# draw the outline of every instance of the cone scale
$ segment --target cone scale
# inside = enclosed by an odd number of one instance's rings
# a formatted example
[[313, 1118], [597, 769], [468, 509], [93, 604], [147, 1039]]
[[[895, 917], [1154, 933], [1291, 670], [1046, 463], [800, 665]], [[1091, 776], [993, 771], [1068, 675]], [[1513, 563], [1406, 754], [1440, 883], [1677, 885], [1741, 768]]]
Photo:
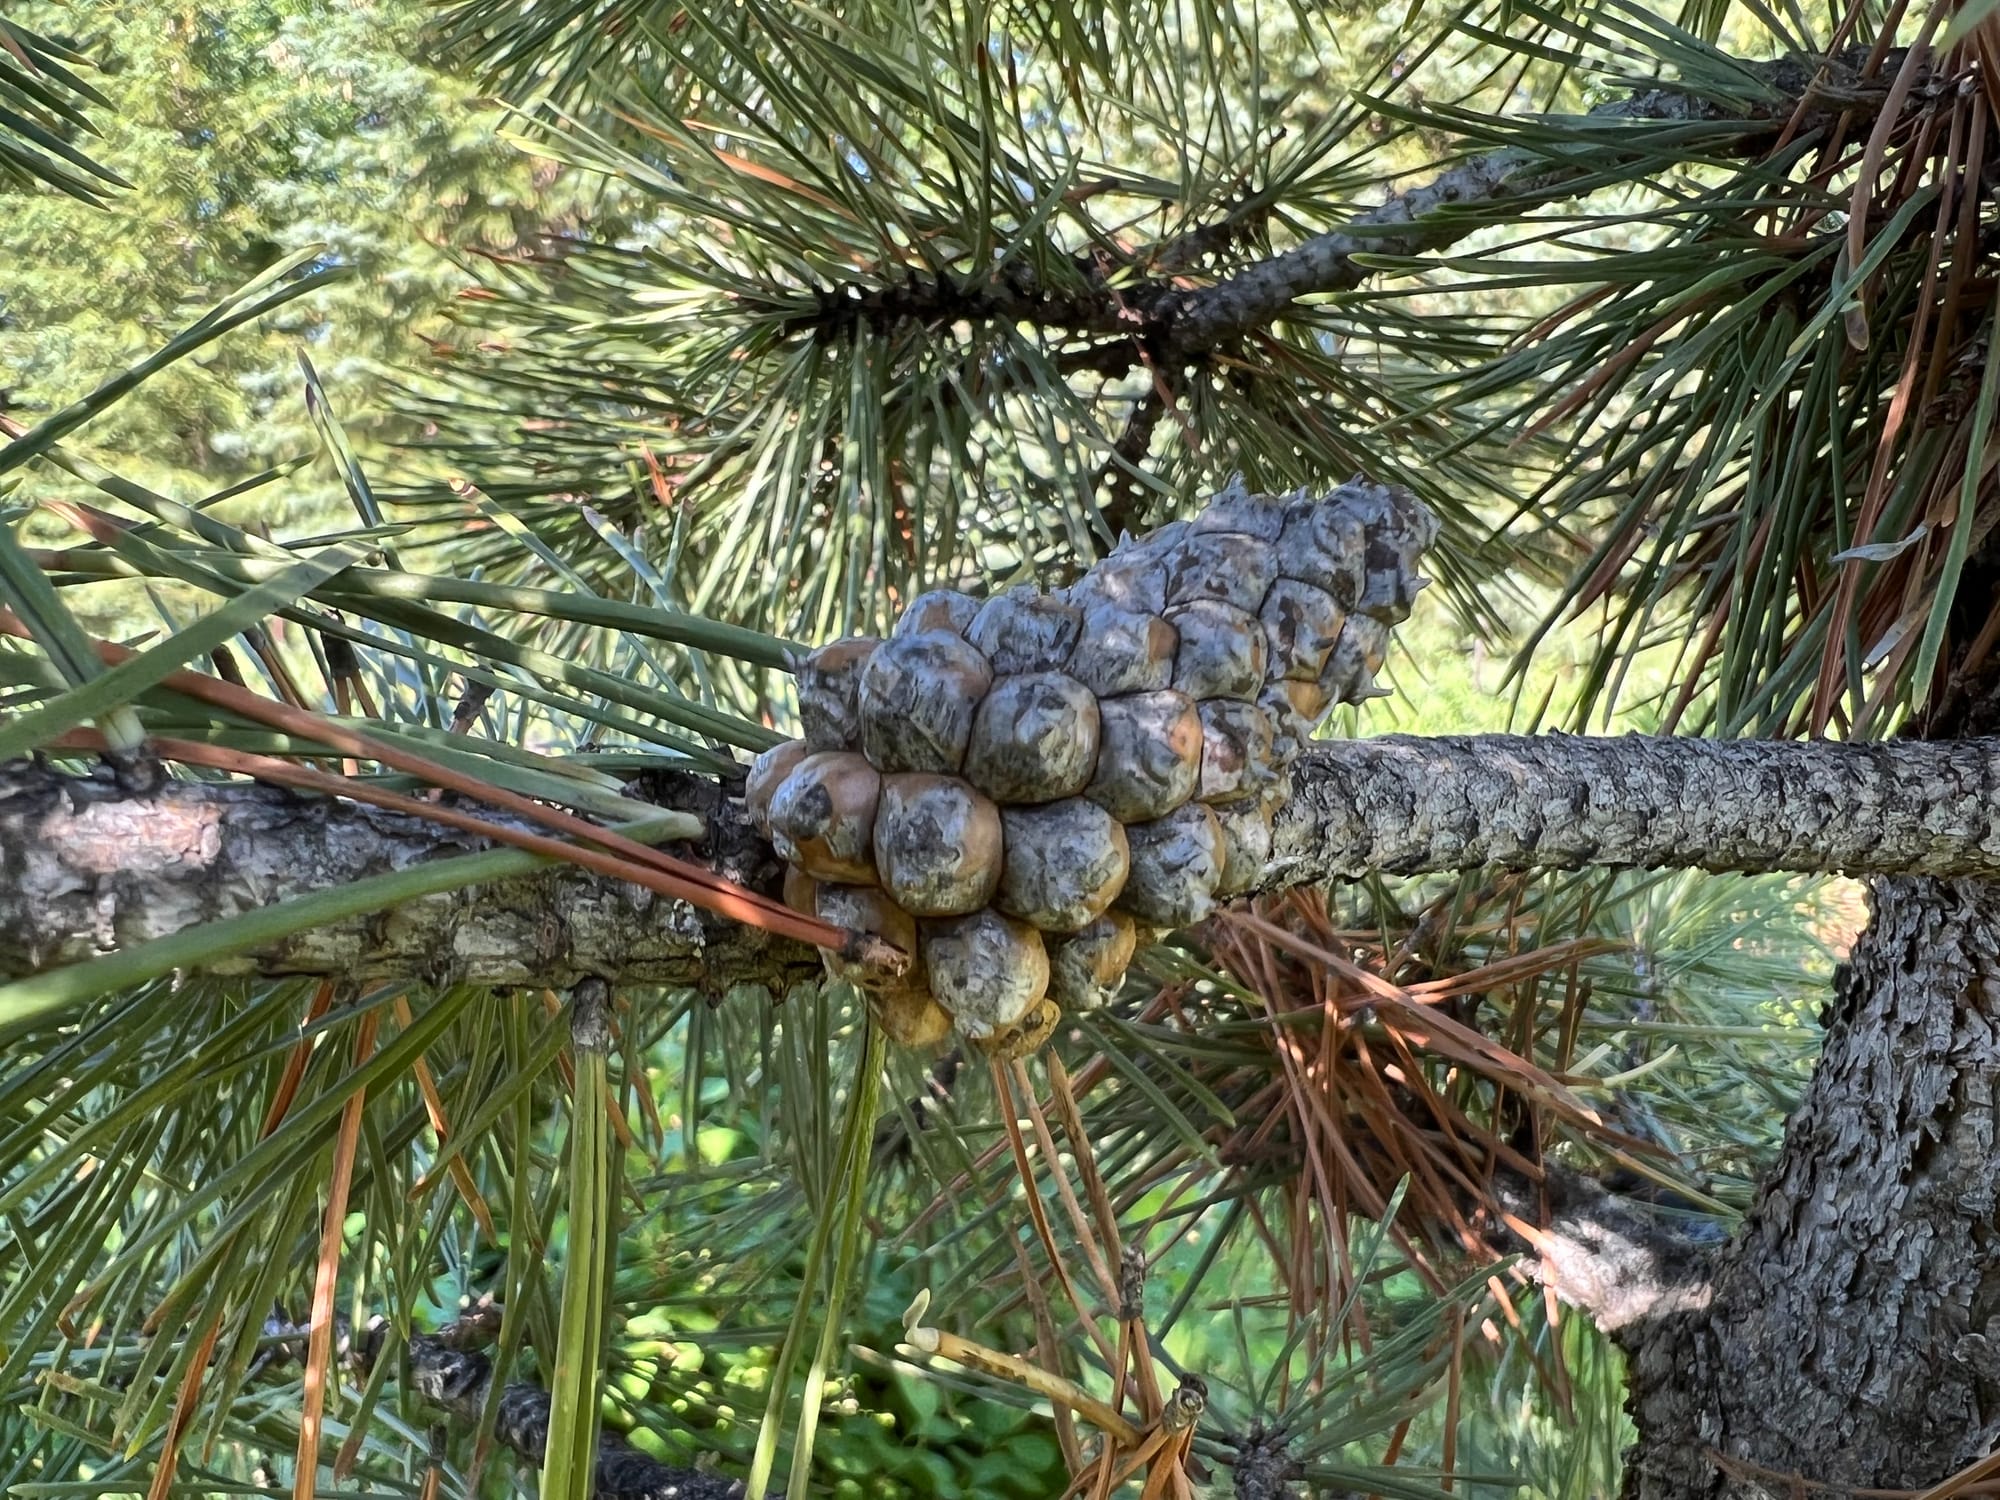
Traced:
[[886, 641], [855, 636], [818, 649], [799, 665], [801, 739], [766, 752], [751, 769], [746, 811], [799, 876], [817, 881], [818, 904], [913, 953], [912, 972], [872, 1001], [901, 1041], [940, 1041], [946, 1017], [976, 1047], [1014, 1056], [1040, 1045], [1066, 1011], [1105, 1004], [1148, 931], [1199, 922], [1218, 901], [1253, 887], [1271, 848], [1271, 825], [1289, 793], [1289, 768], [1331, 706], [1373, 698], [1390, 628], [1405, 617], [1419, 587], [1416, 559], [1435, 537], [1436, 522], [1408, 491], [1356, 480], [1321, 496], [1263, 497], [1232, 483], [1195, 517], [1128, 540], [1067, 590], [1014, 589], [983, 602], [948, 590], [918, 597]]

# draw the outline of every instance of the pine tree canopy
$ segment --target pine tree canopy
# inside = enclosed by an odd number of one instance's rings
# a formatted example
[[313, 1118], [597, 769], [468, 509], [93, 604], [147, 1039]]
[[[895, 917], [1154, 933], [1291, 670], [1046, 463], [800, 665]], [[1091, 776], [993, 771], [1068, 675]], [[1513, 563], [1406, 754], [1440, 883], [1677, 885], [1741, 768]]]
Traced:
[[0, 1494], [1112, 1500], [1974, 1494], [2000, 1470], [1991, 1080], [2000, 1070], [2000, 568], [1993, 186], [2000, 131], [1996, 5], [1627, 0], [1316, 6], [1284, 0], [245, 0], [0, 1]]

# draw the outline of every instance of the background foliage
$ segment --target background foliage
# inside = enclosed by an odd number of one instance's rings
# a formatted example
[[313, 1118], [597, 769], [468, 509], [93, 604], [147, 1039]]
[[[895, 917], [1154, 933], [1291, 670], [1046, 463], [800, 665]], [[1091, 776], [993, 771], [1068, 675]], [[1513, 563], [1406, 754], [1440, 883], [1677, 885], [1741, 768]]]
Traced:
[[[583, 221], [615, 234], [618, 192], [601, 181], [584, 181], [504, 140], [505, 121], [466, 80], [427, 62], [421, 40], [430, 7], [412, 3], [194, 5], [85, 2], [10, 6], [6, 17], [87, 57], [79, 72], [103, 101], [86, 111], [97, 138], [86, 142], [130, 184], [105, 206], [20, 183], [0, 186], [8, 272], [0, 292], [0, 410], [28, 424], [84, 394], [107, 372], [135, 362], [233, 288], [302, 249], [349, 273], [261, 324], [161, 374], [104, 416], [91, 435], [142, 481], [212, 492], [311, 451], [314, 442], [299, 399], [298, 354], [303, 349], [357, 414], [357, 440], [403, 434], [380, 398], [387, 370], [424, 357], [425, 339], [448, 335], [447, 307], [469, 284], [463, 261], [476, 253], [513, 256], [557, 240]], [[308, 480], [284, 491], [289, 506], [304, 508], [338, 493]], [[269, 525], [297, 524], [312, 511], [280, 509], [267, 491], [256, 512]]]

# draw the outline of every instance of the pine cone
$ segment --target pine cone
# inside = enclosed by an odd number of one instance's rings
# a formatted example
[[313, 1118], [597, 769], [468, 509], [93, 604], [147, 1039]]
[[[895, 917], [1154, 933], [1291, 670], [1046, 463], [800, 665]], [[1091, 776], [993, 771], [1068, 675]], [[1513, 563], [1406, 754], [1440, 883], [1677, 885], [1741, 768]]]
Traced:
[[1414, 562], [1435, 537], [1436, 522], [1409, 492], [1356, 479], [1321, 498], [1257, 496], [1235, 482], [1198, 515], [1122, 545], [1069, 589], [1047, 594], [1020, 588], [983, 602], [942, 590], [915, 599], [887, 641], [854, 637], [815, 650], [797, 672], [803, 737], [760, 755], [748, 778], [747, 815], [790, 865], [798, 903], [840, 924], [878, 933], [913, 956], [911, 973], [871, 1001], [894, 1037], [915, 1046], [941, 1040], [946, 1013], [976, 1046], [1014, 1056], [1040, 1045], [1067, 1009], [1090, 1009], [1115, 995], [1143, 928], [1189, 925], [1221, 899], [1253, 888], [1271, 851], [1273, 822], [1289, 791], [1289, 768], [1330, 706], [1373, 698], [1390, 627], [1405, 617], [1421, 584]]

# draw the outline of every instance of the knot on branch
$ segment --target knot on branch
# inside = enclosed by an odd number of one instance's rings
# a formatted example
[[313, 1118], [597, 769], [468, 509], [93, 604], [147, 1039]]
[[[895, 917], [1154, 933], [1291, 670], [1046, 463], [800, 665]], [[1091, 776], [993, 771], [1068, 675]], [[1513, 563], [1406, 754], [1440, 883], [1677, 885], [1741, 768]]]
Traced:
[[1522, 1179], [1501, 1178], [1496, 1184], [1511, 1235], [1540, 1261], [1536, 1274], [1565, 1301], [1589, 1313], [1605, 1333], [1617, 1334], [1673, 1315], [1706, 1307], [1714, 1296], [1711, 1280], [1714, 1247], [1682, 1234], [1582, 1174], [1550, 1163], [1539, 1193]]

